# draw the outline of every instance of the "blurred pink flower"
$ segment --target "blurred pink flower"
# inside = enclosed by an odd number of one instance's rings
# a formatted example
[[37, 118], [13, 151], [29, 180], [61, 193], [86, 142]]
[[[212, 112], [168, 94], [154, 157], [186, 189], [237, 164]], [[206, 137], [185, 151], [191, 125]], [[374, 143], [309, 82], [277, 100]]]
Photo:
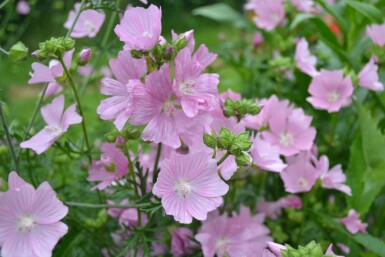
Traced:
[[341, 250], [343, 252], [347, 254], [351, 253], [350, 252], [350, 248], [344, 244], [340, 243], [337, 243], [337, 245]]
[[340, 164], [339, 164], [335, 166], [331, 169], [329, 171], [329, 160], [327, 156], [321, 156], [320, 159], [317, 164], [316, 167], [321, 173], [320, 178], [322, 181], [322, 185], [324, 188], [335, 189], [345, 193], [350, 196], [351, 196], [352, 192], [350, 187], [344, 184], [346, 181], [346, 177], [342, 170], [342, 168]]
[[218, 92], [219, 76], [218, 74], [201, 74], [205, 66], [202, 66], [200, 62], [195, 61], [189, 48], [185, 48], [180, 51], [175, 59], [175, 79], [173, 83], [173, 89], [177, 97], [180, 101], [184, 113], [189, 117], [193, 117], [197, 115], [200, 109], [208, 111], [213, 110], [217, 103]]
[[[119, 220], [119, 224], [124, 225], [122, 226], [130, 227], [137, 226], [138, 222], [138, 209], [136, 208], [128, 208], [124, 209], [120, 208], [109, 208], [107, 212], [111, 217], [116, 218]], [[147, 221], [147, 217], [142, 211], [141, 216], [141, 225], [145, 225]], [[127, 199], [120, 201], [120, 205], [129, 205], [129, 201]], [[113, 201], [109, 200], [106, 202], [110, 205], [114, 205], [115, 204]]]
[[26, 15], [30, 13], [30, 6], [27, 1], [23, 0], [19, 0], [16, 7], [17, 12], [22, 15]]
[[282, 257], [281, 250], [285, 250], [288, 249], [284, 246], [273, 242], [267, 242], [266, 248], [262, 254], [262, 257]]
[[300, 197], [293, 195], [288, 195], [290, 196], [283, 197], [277, 201], [267, 202], [264, 198], [260, 198], [257, 205], [256, 210], [257, 213], [262, 213], [267, 217], [273, 220], [277, 219], [281, 214], [283, 208], [289, 208], [298, 209], [302, 208], [302, 202]]
[[264, 39], [263, 35], [261, 34], [263, 33], [257, 32], [254, 35], [253, 40], [253, 44], [254, 48], [256, 48], [263, 43]]
[[328, 248], [326, 252], [326, 254], [329, 254], [335, 257], [343, 257], [345, 256], [340, 256], [336, 255], [333, 251], [333, 245], [331, 244]]
[[308, 43], [305, 38], [301, 38], [298, 42], [296, 47], [295, 56], [296, 63], [298, 68], [303, 72], [307, 74], [312, 77], [313, 77], [319, 74], [320, 73], [316, 70], [317, 58], [310, 53]]
[[159, 42], [162, 28], [161, 21], [162, 13], [161, 9], [154, 5], [150, 5], [147, 9], [140, 7], [129, 7], [125, 12], [123, 17], [120, 22], [120, 24], [115, 27], [115, 32], [121, 40], [126, 44], [126, 48], [130, 49], [141, 50], [145, 51], [150, 50]]
[[261, 132], [263, 139], [274, 145], [278, 146], [282, 155], [289, 156], [296, 154], [302, 151], [310, 150], [313, 144], [316, 134], [316, 130], [311, 126], [312, 117], [306, 115], [302, 109], [290, 107], [288, 101], [283, 101], [276, 104], [274, 109], [274, 115], [269, 116], [269, 130]]
[[377, 61], [377, 57], [373, 56], [370, 60], [364, 67], [360, 72], [358, 75], [359, 81], [359, 86], [360, 86], [367, 89], [377, 91], [383, 91], [384, 89], [384, 85], [379, 81], [378, 68]]
[[310, 13], [314, 11], [315, 11], [315, 7], [314, 9], [315, 4], [313, 0], [291, 0], [292, 4], [298, 9], [296, 10], [302, 11], [300, 12]]
[[208, 212], [214, 210], [222, 204], [222, 196], [226, 194], [229, 188], [227, 184], [222, 181], [218, 175], [216, 161], [214, 160], [204, 152], [199, 152], [185, 155], [180, 155], [173, 153], [168, 160], [163, 161], [161, 170], [157, 180], [153, 188], [153, 193], [161, 199], [166, 214], [173, 215], [175, 220], [181, 223], [191, 223], [193, 218], [200, 220], [206, 220]]
[[132, 93], [134, 88], [139, 84], [141, 86], [140, 78], [147, 72], [146, 59], [136, 59], [132, 57], [129, 51], [120, 51], [117, 59], [110, 59], [110, 66], [116, 79], [108, 78], [101, 79], [101, 93], [112, 97], [110, 97], [101, 101], [97, 109], [97, 112], [102, 120], [114, 120], [114, 124], [118, 130], [122, 130], [125, 124], [131, 116], [133, 105], [133, 97]]
[[81, 11], [81, 13], [77, 20], [72, 32], [70, 36], [74, 38], [91, 37], [95, 37], [98, 32], [103, 24], [105, 18], [105, 14], [91, 9], [80, 11], [81, 3], [76, 3], [73, 10], [70, 11], [69, 16], [67, 20], [64, 25], [65, 28], [70, 29], [73, 24], [78, 13]]
[[246, 4], [246, 9], [253, 10], [256, 15], [253, 19], [256, 24], [259, 28], [264, 29], [270, 31], [277, 27], [285, 18], [285, 11], [284, 7], [283, 0], [268, 0], [270, 1], [262, 0], [254, 0]]
[[193, 237], [193, 232], [188, 228], [184, 227], [180, 227], [172, 230], [171, 235], [171, 252], [174, 256], [179, 257], [192, 254], [192, 248], [197, 246], [197, 244], [191, 240]]
[[76, 104], [74, 104], [69, 107], [63, 112], [64, 108], [64, 104], [65, 100], [63, 95], [60, 95], [53, 100], [52, 103], [48, 104], [41, 108], [41, 113], [45, 122], [46, 122], [47, 126], [28, 140], [21, 143], [20, 146], [22, 148], [30, 148], [38, 154], [40, 154], [45, 151], [65, 133], [68, 129], [70, 125], [76, 124], [81, 122], [82, 118], [76, 111]]
[[351, 104], [353, 91], [354, 90], [350, 76], [344, 78], [342, 70], [337, 70], [333, 71], [321, 69], [320, 75], [314, 77], [308, 89], [308, 90], [311, 95], [312, 96], [307, 98], [307, 101], [312, 104], [313, 107], [317, 109], [326, 110], [330, 113], [339, 111], [342, 107], [347, 106]]
[[59, 239], [67, 233], [68, 229], [64, 223], [60, 222], [68, 213], [68, 208], [57, 198], [56, 194], [47, 182], [42, 183], [37, 189], [34, 188], [19, 177], [15, 172], [11, 172], [9, 176], [9, 190], [1, 194], [0, 201], [0, 235], [1, 255], [4, 257], [20, 257], [51, 256], [53, 248], [57, 243]]
[[385, 45], [385, 23], [380, 25], [376, 24], [373, 24], [368, 26], [366, 31], [368, 36], [373, 42], [375, 44], [382, 47], [383, 46]]
[[128, 162], [127, 158], [121, 150], [116, 147], [114, 143], [103, 143], [100, 148], [102, 152], [99, 162], [94, 160], [93, 159], [87, 180], [87, 181], [92, 182], [101, 182], [92, 189], [96, 189], [103, 190], [114, 182], [118, 180], [124, 176], [128, 171]]
[[348, 216], [344, 218], [337, 220], [341, 223], [342, 223], [351, 234], [355, 234], [358, 232], [368, 233], [366, 231], [367, 224], [362, 222], [360, 219], [359, 215], [355, 210], [351, 209], [352, 210], [349, 210]]
[[279, 151], [279, 147], [271, 144], [263, 139], [258, 135], [253, 139], [253, 144], [251, 150], [251, 154], [254, 164], [260, 168], [264, 170], [276, 172], [281, 172], [287, 165], [283, 163], [283, 162], [280, 158]]
[[214, 212], [209, 214], [209, 218], [204, 223], [194, 238], [201, 244], [204, 257], [212, 257], [216, 256], [220, 257], [227, 256], [259, 256], [255, 254], [262, 253], [267, 241], [272, 240], [268, 235], [269, 229], [263, 225], [264, 215], [251, 216], [249, 209], [245, 207], [241, 207], [240, 214], [233, 213], [232, 217], [229, 217], [225, 214], [218, 216], [218, 214]]
[[280, 102], [277, 96], [273, 95], [268, 99], [264, 99], [256, 100], [257, 104], [261, 108], [260, 112], [256, 115], [247, 115], [242, 121], [243, 125], [244, 123], [246, 127], [256, 130], [259, 130], [267, 126], [270, 118], [272, 114], [275, 109], [282, 105], [287, 107], [290, 103], [286, 100]]
[[[28, 82], [29, 84], [48, 83], [48, 87], [45, 96], [47, 97], [57, 93], [61, 91], [62, 87], [57, 80], [60, 80], [60, 78], [64, 77], [64, 70], [61, 64], [58, 60], [52, 60], [49, 62], [49, 66], [47, 66], [37, 62], [32, 63], [32, 68], [33, 72], [28, 73], [31, 77]], [[66, 65], [67, 69], [69, 69], [71, 64], [72, 57], [74, 50], [72, 50], [65, 53], [63, 57], [64, 64]]]
[[219, 96], [222, 104], [227, 100], [225, 99], [230, 98], [232, 100], [241, 100], [241, 94], [235, 92], [230, 89], [229, 89], [227, 91], [220, 93], [220, 95]]

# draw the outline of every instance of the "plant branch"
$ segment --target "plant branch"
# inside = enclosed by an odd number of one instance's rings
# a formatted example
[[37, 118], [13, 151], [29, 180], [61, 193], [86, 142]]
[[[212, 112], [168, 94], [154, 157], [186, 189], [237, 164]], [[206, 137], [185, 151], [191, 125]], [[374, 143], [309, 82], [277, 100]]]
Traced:
[[153, 170], [153, 184], [155, 184], [156, 183], [159, 171], [158, 170], [158, 166], [161, 153], [162, 147], [162, 143], [158, 143], [156, 157]]
[[83, 10], [84, 5], [86, 1], [87, 0], [82, 0], [78, 13], [77, 13], [75, 18], [71, 26], [66, 35], [66, 37], [70, 37], [71, 33], [72, 33], [78, 19]]
[[219, 166], [231, 155], [230, 152], [227, 151], [225, 155], [217, 162], [217, 166]]
[[14, 167], [16, 171], [19, 171], [18, 160], [16, 157], [15, 151], [13, 146], [9, 131], [4, 112], [2, 106], [2, 102], [0, 102], [0, 115], [3, 126], [5, 132], [6, 138], [9, 148], [10, 149], [12, 158], [14, 163]]

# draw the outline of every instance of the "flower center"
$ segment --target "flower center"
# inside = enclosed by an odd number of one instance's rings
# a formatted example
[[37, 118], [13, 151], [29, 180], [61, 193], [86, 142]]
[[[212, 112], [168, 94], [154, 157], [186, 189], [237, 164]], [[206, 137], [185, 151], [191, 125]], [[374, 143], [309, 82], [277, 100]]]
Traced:
[[220, 237], [217, 242], [216, 245], [216, 250], [221, 250], [223, 252], [227, 252], [228, 244], [227, 240], [223, 237]]
[[151, 33], [147, 31], [146, 31], [142, 34], [144, 37], [151, 38], [153, 37]]
[[328, 101], [332, 103], [333, 103], [337, 102], [339, 98], [339, 94], [335, 91], [331, 91], [331, 93], [330, 91], [328, 95], [327, 98], [328, 96]]
[[162, 109], [165, 114], [166, 112], [166, 115], [170, 117], [171, 115], [172, 117], [174, 113], [176, 109], [176, 108], [172, 100], [167, 100], [169, 101], [164, 102], [163, 107]]
[[111, 157], [105, 154], [102, 154], [100, 159], [103, 164], [104, 168], [108, 171], [114, 172], [116, 167], [114, 162], [113, 161]]
[[302, 177], [301, 177], [297, 180], [297, 184], [300, 188], [304, 188], [304, 189], [308, 188], [309, 184], [308, 180]]
[[56, 136], [60, 136], [63, 132], [64, 131], [60, 128], [55, 126], [49, 125], [44, 128], [47, 132], [48, 132], [52, 134], [56, 137]]
[[192, 192], [192, 188], [189, 182], [190, 181], [183, 180], [179, 180], [176, 186], [176, 193], [184, 198], [185, 198]]
[[27, 232], [31, 232], [35, 225], [35, 221], [33, 219], [30, 215], [22, 215], [24, 216], [20, 216], [17, 221], [17, 224], [19, 231]]
[[179, 90], [184, 94], [193, 94], [195, 91], [195, 81], [193, 80], [185, 80], [187, 81], [183, 81], [179, 86]]
[[281, 144], [282, 145], [286, 147], [290, 146], [294, 143], [294, 139], [293, 135], [289, 132], [285, 132], [280, 135], [279, 140]]
[[90, 33], [91, 33], [96, 31], [96, 27], [94, 23], [91, 21], [88, 20], [84, 22], [84, 26], [89, 34]]

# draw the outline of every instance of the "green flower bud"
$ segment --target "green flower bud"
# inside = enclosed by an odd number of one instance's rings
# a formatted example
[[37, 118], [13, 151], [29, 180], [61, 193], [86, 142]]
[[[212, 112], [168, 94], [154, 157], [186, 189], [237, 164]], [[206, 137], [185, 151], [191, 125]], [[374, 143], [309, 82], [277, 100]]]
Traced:
[[106, 141], [110, 143], [114, 143], [116, 141], [117, 135], [116, 133], [110, 132], [112, 133], [108, 133], [105, 137], [106, 137]]
[[157, 63], [161, 63], [163, 59], [163, 49], [162, 45], [158, 44], [157, 44], [152, 51], [153, 51], [153, 55]]
[[20, 42], [18, 42], [10, 48], [9, 53], [10, 58], [14, 61], [17, 62], [19, 62], [23, 60], [27, 57], [28, 53], [28, 49], [23, 43], [19, 41]]
[[74, 48], [75, 42], [72, 38], [68, 38], [61, 37], [57, 38], [52, 38], [46, 41], [39, 44], [39, 55], [43, 57], [48, 57], [57, 59], [61, 57], [68, 51]]
[[210, 148], [211, 148], [215, 149], [217, 146], [217, 140], [216, 136], [213, 136], [207, 133], [206, 132], [203, 136], [203, 138], [204, 144]]
[[132, 49], [134, 50], [131, 50], [131, 56], [136, 59], [139, 59], [143, 57], [144, 55], [145, 54], [141, 51], [137, 50]]
[[94, 228], [99, 228], [103, 226], [107, 221], [108, 217], [107, 212], [105, 209], [101, 209], [98, 214], [96, 218], [94, 219], [86, 219], [84, 222], [86, 226]]
[[87, 65], [91, 57], [92, 53], [91, 49], [89, 48], [85, 48], [87, 49], [83, 49], [79, 54], [78, 52], [77, 58], [77, 62], [79, 66], [83, 66]]
[[129, 140], [135, 140], [139, 138], [141, 134], [141, 131], [136, 128], [132, 126], [128, 126], [123, 132], [122, 135], [124, 139]]
[[236, 162], [238, 166], [246, 166], [246, 167], [250, 165], [252, 160], [251, 156], [245, 152], [241, 152], [241, 154], [239, 154], [236, 158]]
[[177, 39], [173, 42], [173, 44], [174, 46], [177, 52], [178, 52], [187, 46], [187, 41], [186, 37], [182, 37]]

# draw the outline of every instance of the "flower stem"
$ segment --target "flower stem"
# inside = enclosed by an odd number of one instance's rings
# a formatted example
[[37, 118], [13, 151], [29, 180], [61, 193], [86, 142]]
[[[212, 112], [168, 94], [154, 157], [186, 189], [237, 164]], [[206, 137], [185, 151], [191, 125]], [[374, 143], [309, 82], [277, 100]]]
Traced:
[[161, 153], [162, 147], [162, 143], [158, 143], [156, 156], [153, 172], [153, 184], [155, 184], [157, 180], [158, 174], [159, 173], [158, 166]]
[[86, 1], [87, 0], [82, 0], [78, 13], [77, 13], [75, 18], [72, 24], [72, 25], [68, 31], [66, 35], [66, 37], [70, 37], [71, 34], [74, 28], [79, 17], [83, 10], [84, 5]]
[[140, 207], [140, 205], [119, 205], [101, 204], [92, 204], [88, 203], [70, 202], [65, 202], [65, 205], [74, 207], [91, 208], [119, 208], [123, 209], [134, 208]]
[[2, 102], [0, 102], [0, 115], [3, 126], [5, 132], [6, 138], [9, 148], [10, 149], [12, 158], [14, 163], [14, 167], [16, 171], [19, 171], [18, 160], [17, 160], [15, 152], [11, 139], [8, 126], [6, 120], [4, 112], [2, 106]]
[[85, 142], [87, 147], [86, 151], [90, 164], [92, 159], [92, 158], [90, 154], [90, 145], [89, 143], [87, 131], [85, 123], [85, 118], [81, 104], [80, 98], [79, 98], [75, 83], [73, 79], [64, 62], [62, 57], [59, 57], [59, 60], [68, 78], [69, 83], [73, 91], [75, 98], [78, 107], [79, 113], [82, 117], [82, 126], [84, 137]]
[[1, 52], [8, 56], [9, 54], [9, 52], [8, 52], [1, 47], [0, 48], [0, 52]]
[[225, 155], [217, 162], [217, 166], [221, 165], [227, 158], [231, 155], [230, 152], [227, 151]]
[[9, 1], [10, 3], [10, 0], [6, 0], [1, 4], [0, 5], [0, 11]]

